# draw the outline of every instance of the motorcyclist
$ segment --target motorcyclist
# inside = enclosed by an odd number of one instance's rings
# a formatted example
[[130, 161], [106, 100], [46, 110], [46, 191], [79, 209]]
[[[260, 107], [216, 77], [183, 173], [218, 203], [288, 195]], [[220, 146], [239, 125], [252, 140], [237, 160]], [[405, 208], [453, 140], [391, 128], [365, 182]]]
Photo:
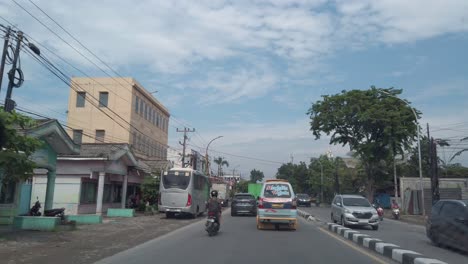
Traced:
[[216, 215], [215, 220], [218, 225], [220, 225], [221, 216], [222, 208], [220, 201], [218, 199], [218, 191], [214, 190], [213, 189], [210, 193], [211, 197], [208, 201], [207, 203], [208, 209], [208, 213], [210, 216], [210, 213]]
[[392, 209], [399, 209], [399, 206], [397, 202], [395, 201], [397, 200], [392, 200]]

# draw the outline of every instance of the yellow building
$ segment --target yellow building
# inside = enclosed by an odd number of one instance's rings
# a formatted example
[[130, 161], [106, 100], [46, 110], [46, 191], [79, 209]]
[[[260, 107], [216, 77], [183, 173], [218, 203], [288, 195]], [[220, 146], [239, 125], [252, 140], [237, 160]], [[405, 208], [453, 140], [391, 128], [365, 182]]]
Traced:
[[167, 156], [168, 132], [169, 119], [170, 115], [168, 109], [161, 104], [158, 100], [133, 78], [97, 78], [73, 77], [68, 104], [68, 118], [67, 122], [69, 127], [67, 131], [74, 141], [79, 144], [84, 143], [129, 143], [137, 158], [145, 160], [166, 160]]

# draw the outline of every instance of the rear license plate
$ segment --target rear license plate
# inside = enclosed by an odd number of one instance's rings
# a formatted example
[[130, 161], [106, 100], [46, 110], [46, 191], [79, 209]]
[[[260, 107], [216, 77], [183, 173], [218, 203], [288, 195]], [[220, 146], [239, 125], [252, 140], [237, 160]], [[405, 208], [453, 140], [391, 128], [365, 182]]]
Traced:
[[237, 205], [241, 206], [248, 206], [251, 204], [245, 203], [241, 203]]
[[215, 222], [215, 220], [213, 219], [209, 219], [206, 221], [211, 222]]
[[272, 208], [283, 208], [283, 204], [272, 204]]

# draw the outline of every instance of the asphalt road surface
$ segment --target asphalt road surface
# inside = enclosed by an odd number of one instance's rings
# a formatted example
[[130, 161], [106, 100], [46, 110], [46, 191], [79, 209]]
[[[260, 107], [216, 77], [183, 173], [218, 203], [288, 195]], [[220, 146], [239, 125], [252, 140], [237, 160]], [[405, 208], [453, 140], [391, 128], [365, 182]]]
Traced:
[[99, 264], [110, 263], [116, 264], [121, 263], [129, 264], [136, 263], [201, 263], [206, 264], [237, 263], [267, 263], [272, 264], [301, 263], [393, 263], [392, 261], [369, 251], [334, 235], [312, 223], [300, 218], [298, 231], [280, 230], [256, 230], [255, 217], [231, 217], [228, 209], [223, 215], [221, 231], [217, 236], [209, 237], [204, 229], [204, 221], [200, 221], [148, 242], [100, 261]]
[[[400, 247], [418, 252], [428, 257], [437, 259], [452, 264], [468, 264], [468, 254], [449, 248], [435, 247], [426, 236], [425, 226], [410, 224], [401, 221], [384, 218], [384, 221], [380, 222], [379, 230], [374, 231], [366, 227], [356, 227], [355, 230], [369, 235], [382, 240], [386, 242], [395, 244], [400, 246]], [[325, 222], [331, 222], [330, 217], [331, 209], [329, 208], [317, 207], [313, 206], [309, 208], [303, 206], [299, 209], [307, 212]]]

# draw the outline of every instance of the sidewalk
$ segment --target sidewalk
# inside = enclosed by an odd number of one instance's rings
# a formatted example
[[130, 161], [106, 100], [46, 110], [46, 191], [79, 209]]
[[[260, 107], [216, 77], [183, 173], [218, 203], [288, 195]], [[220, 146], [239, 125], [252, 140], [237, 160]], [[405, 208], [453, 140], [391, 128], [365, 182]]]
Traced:
[[42, 232], [36, 231], [16, 231], [6, 228], [0, 229], [0, 258], [2, 263], [33, 263], [37, 264], [56, 263], [64, 263], [83, 264], [92, 263], [103, 258], [135, 246], [179, 228], [202, 219], [203, 218], [191, 219], [182, 218], [174, 219], [166, 219], [164, 214], [158, 214], [151, 216], [146, 216], [140, 215], [133, 218], [103, 218], [103, 224], [78, 226], [78, 230], [72, 231]]
[[[400, 217], [399, 221], [405, 222], [407, 223], [425, 226], [426, 222], [424, 217], [421, 215], [405, 215], [401, 214]], [[393, 219], [392, 212], [390, 209], [385, 209], [384, 212], [384, 217], [386, 218]]]

